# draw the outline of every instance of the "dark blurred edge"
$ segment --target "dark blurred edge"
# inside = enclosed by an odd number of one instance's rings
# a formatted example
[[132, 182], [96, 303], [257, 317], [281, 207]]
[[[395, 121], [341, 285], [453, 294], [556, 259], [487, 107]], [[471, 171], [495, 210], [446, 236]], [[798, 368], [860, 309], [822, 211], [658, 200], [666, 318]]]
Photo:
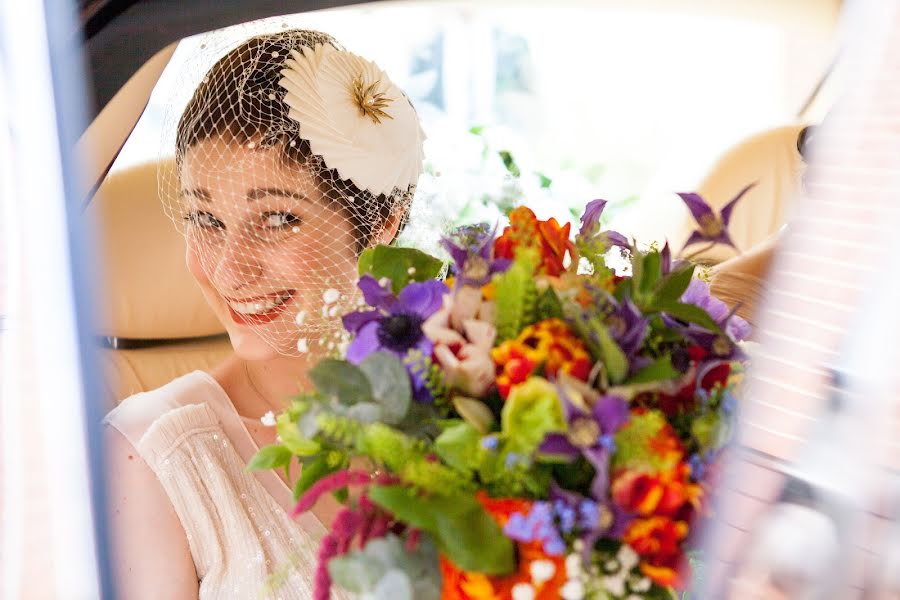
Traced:
[[[85, 9], [82, 14], [81, 37], [88, 63], [91, 93], [88, 110], [91, 121], [134, 73], [153, 55], [166, 46], [185, 37], [253, 20], [363, 3], [362, 0], [107, 0], [107, 1], [84, 3]], [[67, 39], [66, 31], [73, 31], [75, 27], [59, 32], [63, 35], [55, 39]]]

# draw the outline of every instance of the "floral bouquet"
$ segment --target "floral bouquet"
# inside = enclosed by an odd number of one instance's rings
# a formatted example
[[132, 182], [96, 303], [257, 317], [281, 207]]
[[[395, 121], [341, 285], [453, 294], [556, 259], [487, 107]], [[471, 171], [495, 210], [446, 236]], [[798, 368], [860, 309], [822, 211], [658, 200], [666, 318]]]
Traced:
[[[412, 249], [377, 247], [361, 255], [361, 310], [342, 316], [349, 342], [343, 359], [326, 359], [309, 372], [316, 391], [300, 395], [277, 420], [280, 444], [261, 449], [249, 468], [281, 468], [298, 458], [304, 466], [295, 488], [297, 514], [309, 509], [323, 494], [334, 493], [345, 503], [320, 546], [315, 597], [325, 600], [332, 584], [369, 598], [552, 600], [672, 598], [689, 578], [686, 555], [692, 529], [704, 512], [718, 451], [727, 440], [742, 357], [738, 342], [748, 335], [748, 325], [710, 295], [708, 285], [694, 276], [695, 265], [671, 259], [669, 247], [639, 249], [618, 232], [600, 230], [604, 200], [589, 203], [577, 234], [570, 240], [570, 225], [538, 220], [530, 208], [516, 208], [501, 235], [485, 225], [463, 227], [442, 241], [453, 260], [447, 276], [442, 261]], [[728, 213], [716, 214], [694, 193], [683, 197], [700, 225], [691, 243], [727, 242]], [[371, 463], [371, 469], [350, 467], [361, 457]], [[612, 258], [624, 264], [617, 273]]]

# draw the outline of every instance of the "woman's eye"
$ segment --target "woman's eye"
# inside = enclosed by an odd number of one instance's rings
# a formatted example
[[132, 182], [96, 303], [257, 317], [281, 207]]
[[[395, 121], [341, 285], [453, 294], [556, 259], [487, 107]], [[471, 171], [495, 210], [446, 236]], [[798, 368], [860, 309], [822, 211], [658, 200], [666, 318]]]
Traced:
[[262, 226], [268, 229], [274, 229], [291, 228], [300, 225], [301, 221], [301, 218], [291, 213], [285, 212], [267, 212], [263, 214]]
[[193, 211], [185, 218], [193, 224], [202, 228], [211, 229], [224, 229], [225, 227], [224, 223], [222, 222], [209, 212], [201, 211]]

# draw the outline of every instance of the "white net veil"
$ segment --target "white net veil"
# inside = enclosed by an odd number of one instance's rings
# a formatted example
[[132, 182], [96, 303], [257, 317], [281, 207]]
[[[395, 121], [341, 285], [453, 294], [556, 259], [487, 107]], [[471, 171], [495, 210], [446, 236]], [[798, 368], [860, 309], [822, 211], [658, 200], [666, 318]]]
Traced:
[[376, 65], [343, 49], [332, 37], [315, 31], [285, 29], [235, 40], [216, 31], [204, 37], [198, 53], [189, 60], [179, 81], [195, 90], [183, 111], [176, 105], [165, 118], [162, 154], [176, 160], [160, 161], [159, 188], [166, 211], [187, 238], [189, 266], [214, 309], [230, 331], [251, 331], [282, 355], [335, 351], [343, 339], [340, 317], [358, 304], [356, 263], [361, 250], [379, 243], [389, 243], [405, 224], [418, 178], [422, 171], [424, 136], [415, 111], [406, 96]]

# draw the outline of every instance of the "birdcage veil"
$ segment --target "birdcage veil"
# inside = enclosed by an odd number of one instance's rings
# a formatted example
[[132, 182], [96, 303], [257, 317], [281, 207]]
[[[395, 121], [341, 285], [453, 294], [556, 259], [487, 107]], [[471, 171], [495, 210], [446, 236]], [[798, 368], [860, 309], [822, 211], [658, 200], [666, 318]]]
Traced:
[[356, 261], [361, 250], [379, 243], [388, 243], [405, 224], [422, 167], [424, 133], [409, 99], [376, 64], [348, 51], [327, 34], [262, 21], [211, 33], [200, 39], [179, 75], [176, 90], [191, 92], [187, 101], [174, 101], [164, 120], [160, 165], [159, 190], [166, 211], [187, 238], [189, 267], [211, 284], [220, 297], [211, 300], [238, 325], [247, 327], [283, 355], [335, 351], [343, 340], [340, 317], [358, 303]]

